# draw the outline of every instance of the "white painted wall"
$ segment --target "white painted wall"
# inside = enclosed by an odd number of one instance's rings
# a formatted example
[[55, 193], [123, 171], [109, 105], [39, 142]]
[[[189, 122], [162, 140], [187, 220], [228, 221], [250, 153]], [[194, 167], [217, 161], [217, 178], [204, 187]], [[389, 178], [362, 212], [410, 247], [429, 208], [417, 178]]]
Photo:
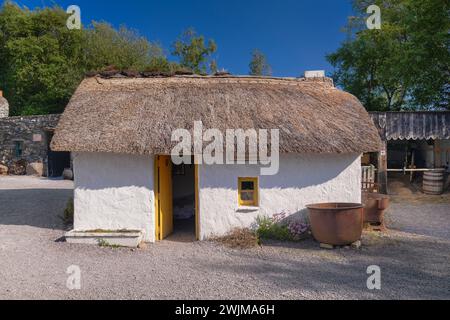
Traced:
[[[437, 154], [437, 166], [450, 166], [450, 144], [450, 140], [438, 140], [437, 143], [440, 153]], [[450, 172], [450, 167], [449, 167], [447, 171]]]
[[[260, 166], [240, 165], [199, 165], [200, 237], [205, 239], [212, 235], [222, 235], [237, 227], [250, 227], [259, 215], [271, 216], [283, 211], [290, 215], [305, 216], [305, 208], [307, 204], [332, 201], [345, 202], [361, 202], [361, 166], [359, 153], [347, 155], [282, 155], [280, 159], [280, 173], [275, 176], [260, 176]], [[100, 153], [75, 153], [74, 158], [75, 182], [75, 207], [74, 228], [78, 231], [86, 231], [98, 229], [109, 230], [145, 230], [145, 241], [155, 242], [154, 181], [154, 156], [123, 155]], [[258, 208], [240, 208], [237, 201], [238, 177], [255, 177], [259, 176], [259, 193], [260, 203]]]
[[78, 231], [86, 231], [99, 229], [106, 230], [145, 230], [144, 241], [155, 242], [155, 211], [153, 186], [154, 182], [154, 156], [125, 155], [101, 153], [75, 153], [74, 158], [75, 188], [74, 195], [75, 214], [74, 219], [74, 229]]
[[[361, 202], [361, 165], [360, 154], [348, 154], [344, 155], [281, 155], [280, 160], [280, 170], [277, 176], [259, 176], [259, 166], [239, 165], [203, 165], [199, 167], [199, 181], [200, 189], [199, 193], [200, 209], [200, 239], [205, 239], [212, 235], [223, 235], [237, 227], [250, 227], [259, 215], [271, 216], [284, 211], [290, 215], [306, 216], [306, 205], [323, 202]], [[259, 195], [260, 199], [259, 208], [248, 210], [238, 207], [238, 177], [259, 177]]]

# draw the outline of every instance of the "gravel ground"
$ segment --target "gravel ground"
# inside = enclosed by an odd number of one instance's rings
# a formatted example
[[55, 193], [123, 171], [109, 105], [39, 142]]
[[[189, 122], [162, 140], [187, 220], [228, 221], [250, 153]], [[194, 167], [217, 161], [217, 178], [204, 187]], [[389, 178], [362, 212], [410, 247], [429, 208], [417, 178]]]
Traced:
[[[175, 238], [138, 250], [102, 248], [95, 246], [72, 245], [57, 241], [64, 233], [60, 216], [72, 191], [72, 182], [20, 177], [0, 177], [0, 299], [285, 299], [450, 299], [450, 247], [449, 224], [450, 204], [419, 204], [410, 206], [395, 202], [388, 218], [394, 229], [385, 234], [365, 233], [362, 249], [320, 250], [314, 241], [307, 240], [298, 244], [269, 243], [260, 248], [245, 250], [234, 250], [209, 242], [180, 242]], [[366, 270], [369, 265], [379, 265], [382, 270], [382, 290], [374, 292], [366, 288]], [[81, 291], [70, 291], [66, 288], [67, 268], [72, 265], [78, 265], [81, 270]]]

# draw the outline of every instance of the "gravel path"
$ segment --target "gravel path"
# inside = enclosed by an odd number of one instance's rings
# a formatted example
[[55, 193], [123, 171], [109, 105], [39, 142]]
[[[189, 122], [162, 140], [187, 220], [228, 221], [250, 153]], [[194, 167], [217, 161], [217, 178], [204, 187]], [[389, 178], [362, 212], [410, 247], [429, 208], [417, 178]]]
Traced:
[[[309, 240], [296, 244], [272, 243], [249, 250], [234, 250], [209, 242], [190, 242], [165, 241], [141, 250], [101, 248], [96, 246], [71, 245], [57, 241], [64, 233], [60, 217], [66, 202], [72, 193], [72, 183], [65, 181], [53, 181], [22, 177], [18, 178], [0, 177], [0, 299], [247, 299], [450, 299], [450, 243], [448, 219], [450, 204], [430, 205], [410, 207], [395, 203], [389, 216], [395, 229], [386, 234], [367, 233], [364, 238], [362, 250], [342, 249], [329, 251], [319, 249], [316, 242]], [[382, 268], [382, 290], [374, 292], [366, 288], [366, 267], [376, 264]], [[81, 291], [70, 291], [66, 288], [67, 268], [72, 265], [78, 265], [81, 270]], [[413, 218], [426, 215], [428, 223]]]
[[426, 235], [450, 240], [450, 202], [448, 203], [423, 203], [419, 204], [399, 203], [392, 203], [391, 208], [391, 214], [388, 215], [388, 219], [391, 229], [400, 230], [420, 235]]

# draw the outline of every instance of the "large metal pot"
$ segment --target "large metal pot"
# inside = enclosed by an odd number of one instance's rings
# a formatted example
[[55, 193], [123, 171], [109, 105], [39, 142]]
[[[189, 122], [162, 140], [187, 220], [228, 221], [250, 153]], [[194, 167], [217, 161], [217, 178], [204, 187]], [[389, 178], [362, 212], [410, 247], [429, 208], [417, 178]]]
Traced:
[[385, 211], [389, 208], [390, 201], [390, 197], [387, 195], [376, 193], [363, 193], [364, 211], [364, 223], [384, 224], [384, 215]]
[[315, 239], [321, 243], [331, 245], [342, 246], [351, 244], [361, 239], [363, 228], [363, 204], [345, 203], [323, 203], [321, 204], [314, 204], [308, 206], [312, 232]]

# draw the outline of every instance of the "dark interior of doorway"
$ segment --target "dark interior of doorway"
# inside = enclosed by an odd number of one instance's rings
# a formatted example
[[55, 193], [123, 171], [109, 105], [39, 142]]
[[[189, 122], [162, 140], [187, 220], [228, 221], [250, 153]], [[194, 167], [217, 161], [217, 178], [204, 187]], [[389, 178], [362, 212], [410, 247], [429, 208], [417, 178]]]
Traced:
[[172, 238], [182, 241], [194, 241], [196, 232], [195, 211], [195, 166], [191, 160], [191, 164], [172, 165], [172, 179], [173, 201], [174, 232]]
[[65, 169], [71, 167], [70, 160], [70, 152], [55, 152], [51, 150], [50, 145], [54, 132], [52, 131], [47, 131], [46, 134], [47, 147], [48, 167], [48, 177], [53, 178], [57, 178], [62, 176]]

